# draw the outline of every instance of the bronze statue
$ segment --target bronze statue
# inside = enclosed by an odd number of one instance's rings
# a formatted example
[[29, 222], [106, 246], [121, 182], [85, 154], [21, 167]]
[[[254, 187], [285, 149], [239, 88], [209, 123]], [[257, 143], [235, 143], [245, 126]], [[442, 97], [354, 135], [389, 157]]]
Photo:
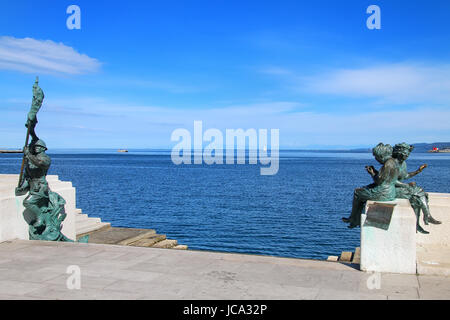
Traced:
[[381, 142], [372, 150], [376, 160], [383, 165], [379, 172], [375, 172], [373, 167], [366, 166], [366, 169], [373, 178], [374, 183], [362, 188], [357, 188], [354, 192], [351, 215], [347, 218], [341, 218], [344, 222], [349, 223], [349, 228], [360, 226], [362, 213], [366, 203], [368, 200], [391, 201], [395, 199], [396, 195], [395, 190], [395, 186], [398, 176], [398, 169], [396, 161], [392, 157], [393, 148], [389, 144], [385, 145]]
[[[381, 180], [387, 163], [391, 166], [393, 161], [397, 169], [397, 176], [394, 184], [395, 198], [408, 199], [416, 215], [416, 230], [421, 233], [428, 234], [420, 225], [420, 211], [423, 211], [423, 218], [426, 225], [429, 223], [440, 224], [441, 222], [436, 220], [431, 216], [428, 203], [428, 195], [423, 189], [419, 187], [413, 182], [408, 184], [401, 182], [410, 178], [423, 171], [428, 166], [424, 164], [417, 170], [413, 172], [407, 172], [406, 160], [409, 156], [414, 147], [406, 143], [396, 144], [393, 149], [390, 145], [383, 145], [381, 142], [377, 147], [373, 149], [373, 153], [377, 161], [385, 165], [379, 172], [372, 166], [366, 166], [366, 169], [373, 179], [375, 183], [364, 188], [356, 189], [353, 202], [354, 204], [350, 218], [343, 218], [343, 222], [349, 222], [351, 228], [360, 224], [359, 218], [364, 206], [366, 200], [373, 200], [384, 201], [393, 200], [392, 195], [392, 185], [389, 183], [389, 192], [385, 194], [379, 193], [373, 194], [372, 190], [374, 190]], [[393, 180], [389, 179], [390, 182]]]
[[[42, 89], [38, 85], [38, 78], [33, 86], [33, 100], [31, 109], [28, 115], [26, 126], [28, 128], [25, 146], [23, 150], [24, 155], [19, 180], [19, 184], [15, 191], [17, 196], [29, 192], [28, 196], [24, 199], [23, 204], [26, 209], [24, 213], [24, 217], [29, 226], [29, 236], [30, 240], [69, 241], [73, 241], [65, 236], [61, 231], [61, 224], [66, 217], [64, 210], [65, 200], [58, 194], [50, 190], [46, 178], [47, 173], [51, 163], [51, 159], [45, 152], [47, 149], [45, 142], [37, 137], [35, 131], [35, 127], [37, 123], [37, 113], [41, 107], [44, 96]], [[32, 140], [28, 145], [28, 139], [31, 134]], [[87, 242], [87, 238], [83, 238], [80, 242]]]
[[24, 215], [25, 219], [29, 225], [29, 236], [30, 240], [72, 241], [63, 235], [60, 230], [62, 221], [66, 218], [66, 214], [64, 211], [65, 200], [58, 194], [50, 190], [46, 178], [47, 172], [51, 163], [50, 157], [45, 153], [46, 145], [43, 140], [38, 139], [37, 141], [24, 148], [24, 153], [26, 160], [24, 180], [21, 186], [16, 188], [16, 195], [20, 195], [29, 191], [29, 195], [24, 199], [23, 204], [26, 209]]
[[406, 143], [395, 144], [393, 151], [393, 157], [397, 163], [399, 170], [399, 174], [398, 181], [396, 185], [396, 197], [409, 200], [416, 215], [417, 223], [417, 231], [426, 234], [430, 233], [426, 231], [419, 225], [420, 212], [423, 211], [423, 220], [426, 226], [428, 223], [437, 224], [441, 224], [441, 222], [434, 219], [431, 215], [428, 203], [428, 194], [423, 189], [419, 187], [413, 182], [407, 184], [400, 182], [409, 179], [423, 171], [428, 166], [425, 164], [421, 165], [418, 170], [408, 173], [407, 169], [406, 160], [414, 148], [414, 147]]

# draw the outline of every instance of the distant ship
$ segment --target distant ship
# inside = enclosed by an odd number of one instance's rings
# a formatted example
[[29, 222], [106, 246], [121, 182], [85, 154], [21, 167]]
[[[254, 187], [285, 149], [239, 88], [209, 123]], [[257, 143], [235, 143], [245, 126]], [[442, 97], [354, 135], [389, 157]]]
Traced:
[[450, 148], [446, 148], [440, 149], [436, 147], [433, 147], [433, 149], [428, 151], [428, 152], [435, 153], [450, 153]]
[[125, 153], [129, 151], [125, 149], [118, 149], [117, 152]]

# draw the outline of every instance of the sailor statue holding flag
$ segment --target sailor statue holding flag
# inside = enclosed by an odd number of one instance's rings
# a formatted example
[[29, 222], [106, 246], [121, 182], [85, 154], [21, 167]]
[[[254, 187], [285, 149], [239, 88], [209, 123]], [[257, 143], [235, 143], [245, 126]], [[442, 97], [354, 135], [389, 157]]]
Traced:
[[[28, 196], [23, 200], [23, 204], [26, 209], [24, 213], [24, 217], [29, 226], [29, 236], [30, 240], [69, 241], [74, 241], [61, 234], [61, 224], [66, 217], [64, 210], [65, 200], [58, 194], [50, 190], [46, 177], [51, 161], [50, 157], [45, 153], [47, 149], [45, 142], [37, 137], [35, 130], [37, 122], [37, 113], [41, 107], [44, 98], [44, 94], [38, 83], [37, 77], [33, 88], [33, 97], [31, 109], [28, 115], [26, 126], [27, 130], [26, 142], [23, 151], [23, 158], [18, 187], [16, 189], [16, 196], [22, 195], [29, 192]], [[31, 134], [32, 140], [30, 144], [27, 143]], [[79, 241], [87, 242], [87, 237]]]

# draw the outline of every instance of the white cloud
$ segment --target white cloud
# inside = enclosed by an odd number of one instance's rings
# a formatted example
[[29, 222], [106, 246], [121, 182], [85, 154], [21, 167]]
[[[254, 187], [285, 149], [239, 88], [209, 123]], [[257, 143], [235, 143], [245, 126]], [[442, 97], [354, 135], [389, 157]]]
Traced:
[[[221, 108], [177, 108], [153, 105], [142, 105], [122, 103], [103, 98], [48, 97], [38, 116], [39, 120], [38, 132], [46, 142], [55, 147], [117, 147], [122, 146], [128, 148], [156, 147], [167, 148], [175, 145], [170, 140], [171, 132], [178, 128], [185, 128], [192, 131], [194, 119], [203, 121], [203, 131], [210, 128], [227, 129], [280, 129], [280, 143], [283, 148], [303, 148], [312, 145], [342, 145], [375, 145], [380, 142], [393, 143], [404, 141], [411, 143], [443, 141], [450, 141], [450, 112], [448, 108], [429, 105], [423, 105], [414, 109], [390, 110], [385, 109], [342, 114], [338, 112], [327, 113], [307, 110], [302, 103], [291, 101], [277, 101], [229, 106]], [[0, 145], [10, 143], [13, 148], [23, 143], [23, 118], [28, 110], [27, 104], [9, 98], [12, 108], [5, 110], [4, 117], [0, 119], [0, 128], [8, 128], [8, 132], [0, 140]]]
[[[355, 114], [336, 114], [305, 111], [300, 103], [292, 102], [272, 102], [207, 109], [195, 108], [171, 108], [159, 106], [131, 105], [100, 99], [67, 99], [55, 100], [49, 99], [44, 106], [39, 117], [40, 124], [39, 131], [57, 146], [75, 146], [74, 136], [86, 137], [86, 145], [113, 147], [120, 141], [129, 148], [134, 147], [169, 147], [174, 145], [170, 140], [171, 132], [179, 127], [193, 130], [193, 120], [203, 120], [203, 131], [210, 128], [227, 129], [280, 129], [280, 142], [282, 147], [294, 147], [299, 148], [311, 145], [374, 145], [379, 142], [392, 143], [406, 141], [412, 143], [450, 140], [450, 110], [427, 106], [410, 110], [394, 111], [377, 111]], [[21, 123], [16, 126], [16, 131], [24, 130]]]
[[311, 77], [302, 79], [302, 85], [303, 89], [314, 93], [329, 94], [348, 97], [366, 97], [379, 99], [381, 102], [392, 103], [446, 103], [450, 103], [450, 64], [438, 65], [428, 65], [408, 63], [400, 64], [388, 64], [356, 69], [348, 69], [336, 70]]
[[5, 69], [18, 71], [28, 73], [52, 73], [75, 74], [83, 74], [97, 71], [101, 65], [99, 61], [84, 54], [78, 53], [74, 48], [67, 46], [62, 43], [57, 43], [50, 40], [38, 40], [30, 38], [26, 38], [20, 39], [12, 37], [2, 36], [0, 39], [0, 69]]

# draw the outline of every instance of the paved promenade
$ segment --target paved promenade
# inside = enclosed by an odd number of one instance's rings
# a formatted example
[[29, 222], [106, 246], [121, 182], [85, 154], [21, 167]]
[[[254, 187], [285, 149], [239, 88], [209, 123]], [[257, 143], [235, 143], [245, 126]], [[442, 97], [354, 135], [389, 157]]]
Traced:
[[[368, 279], [370, 275], [359, 271], [352, 266], [332, 262], [196, 251], [184, 251], [97, 244], [62, 243], [52, 242], [15, 240], [0, 243], [0, 299], [233, 299], [368, 299], [450, 299], [450, 277], [385, 274]], [[81, 273], [81, 289], [67, 289], [67, 279], [74, 274], [67, 274], [67, 268], [72, 265], [78, 266]]]

